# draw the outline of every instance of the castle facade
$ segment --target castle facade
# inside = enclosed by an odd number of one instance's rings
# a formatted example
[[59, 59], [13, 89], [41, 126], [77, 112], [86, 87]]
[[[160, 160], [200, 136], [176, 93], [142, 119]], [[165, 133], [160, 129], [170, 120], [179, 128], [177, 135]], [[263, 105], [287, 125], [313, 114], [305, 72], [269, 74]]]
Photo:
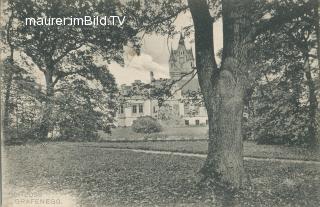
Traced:
[[[186, 101], [187, 99], [188, 93], [199, 91], [200, 89], [194, 67], [195, 63], [193, 55], [192, 49], [187, 49], [185, 45], [185, 39], [181, 33], [178, 46], [174, 51], [171, 47], [169, 62], [169, 68], [170, 80], [173, 84], [170, 90], [172, 95], [160, 104], [158, 100], [150, 97], [150, 89], [143, 83], [139, 80], [137, 80], [131, 85], [121, 85], [120, 91], [121, 97], [119, 101], [119, 109], [116, 118], [118, 127], [122, 127], [131, 126], [134, 120], [142, 116], [150, 116], [155, 118], [162, 122], [172, 123], [169, 125], [204, 125], [208, 124], [208, 117], [205, 107], [201, 104], [197, 104]], [[158, 80], [154, 79], [153, 72], [150, 72], [151, 83], [149, 85], [154, 88], [160, 88], [162, 83], [169, 80], [158, 79]]]

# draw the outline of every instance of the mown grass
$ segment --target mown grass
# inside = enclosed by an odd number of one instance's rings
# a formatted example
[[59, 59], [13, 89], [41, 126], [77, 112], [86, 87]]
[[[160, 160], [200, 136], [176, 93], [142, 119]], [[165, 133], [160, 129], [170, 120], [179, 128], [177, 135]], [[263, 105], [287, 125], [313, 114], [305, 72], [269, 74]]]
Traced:
[[121, 128], [122, 127], [112, 129], [112, 134], [100, 133], [102, 140], [108, 140], [112, 139], [123, 140], [127, 139], [136, 140], [157, 139], [182, 139], [180, 138], [189, 139], [206, 139], [207, 135], [208, 127], [204, 126], [198, 126], [196, 127], [164, 127], [162, 132], [157, 133], [147, 134], [137, 133], [133, 131], [131, 127]]
[[[198, 179], [198, 171], [204, 162], [202, 158], [167, 155], [160, 155], [140, 153], [94, 147], [83, 147], [76, 143], [50, 143], [22, 146], [7, 146], [3, 153], [4, 165], [3, 169], [5, 194], [9, 194], [18, 191], [33, 192], [40, 189], [44, 191], [65, 192], [76, 198], [78, 206], [165, 206], [217, 206], [215, 202], [216, 198], [208, 190], [206, 194], [201, 193], [197, 187]], [[245, 166], [251, 185], [247, 185], [242, 190], [238, 199], [242, 206], [317, 206], [320, 202], [319, 192], [320, 186], [320, 171], [319, 166], [307, 164], [282, 164], [265, 161], [245, 161]]]
[[[207, 152], [207, 132], [208, 130], [206, 126], [198, 126], [196, 127], [166, 127], [161, 133], [145, 134], [135, 133], [130, 127], [124, 128], [116, 128], [112, 130], [112, 134], [100, 133], [102, 143], [97, 144], [102, 147], [124, 148], [133, 149], [156, 150], [163, 151], [182, 152], [206, 154]], [[307, 147], [299, 146], [271, 145], [258, 145], [254, 142], [246, 141], [244, 144], [244, 156], [263, 158], [282, 158], [304, 160], [320, 160], [320, 149], [311, 149]], [[111, 139], [120, 141], [107, 142]], [[96, 143], [91, 143], [88, 145], [96, 145]]]
[[[79, 145], [88, 146], [96, 146], [110, 148], [118, 148], [137, 149], [152, 150], [163, 151], [182, 152], [193, 153], [206, 154], [208, 145], [206, 140], [193, 141], [187, 140], [185, 141], [150, 141], [128, 142], [113, 142], [91, 143], [78, 143]], [[273, 145], [259, 145], [254, 142], [246, 141], [244, 143], [244, 156], [262, 158], [280, 158], [302, 160], [316, 160], [320, 161], [320, 156], [319, 151], [307, 147], [295, 146]]]

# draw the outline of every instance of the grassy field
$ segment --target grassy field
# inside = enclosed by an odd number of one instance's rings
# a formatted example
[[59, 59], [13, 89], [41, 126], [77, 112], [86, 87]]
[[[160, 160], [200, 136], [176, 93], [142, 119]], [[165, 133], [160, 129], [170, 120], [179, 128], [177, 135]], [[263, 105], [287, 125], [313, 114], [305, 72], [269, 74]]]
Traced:
[[[68, 207], [79, 206], [120, 206], [205, 206], [216, 206], [216, 199], [208, 190], [206, 194], [201, 193], [197, 187], [198, 177], [198, 172], [204, 160], [202, 158], [167, 155], [158, 155], [115, 150], [96, 147], [83, 147], [77, 143], [48, 143], [42, 144], [19, 146], [7, 146], [3, 152], [4, 163], [3, 170], [5, 195], [4, 204], [15, 201], [17, 196], [33, 193], [34, 198], [45, 198], [50, 193], [57, 198], [65, 198], [60, 201], [61, 205], [55, 205]], [[304, 206], [308, 207], [317, 206], [320, 202], [319, 192], [320, 186], [320, 171], [319, 166], [307, 164], [282, 164], [266, 161], [245, 161], [245, 166], [251, 185], [244, 187], [238, 199], [242, 206]], [[57, 197], [59, 193], [65, 197]], [[74, 202], [68, 202], [71, 197]]]
[[112, 133], [111, 135], [104, 133], [101, 132], [100, 135], [102, 138], [102, 140], [109, 140], [111, 139], [124, 140], [129, 138], [133, 140], [157, 139], [178, 139], [182, 138], [187, 139], [205, 139], [207, 138], [207, 134], [208, 128], [199, 126], [199, 127], [174, 127], [168, 128], [170, 127], [165, 127], [162, 132], [149, 134], [143, 134], [134, 132], [131, 128], [132, 127], [122, 128], [116, 128], [112, 129]]
[[[102, 143], [97, 144], [99, 147], [114, 148], [142, 149], [147, 150], [169, 151], [176, 152], [182, 152], [206, 154], [207, 152], [207, 131], [208, 131], [207, 127], [187, 127], [165, 128], [161, 133], [145, 134], [136, 133], [129, 127], [125, 128], [114, 128], [111, 135], [103, 133], [99, 134], [102, 138]], [[320, 160], [320, 154], [309, 148], [303, 147], [272, 145], [258, 145], [253, 142], [244, 142], [244, 155], [249, 157], [280, 158], [307, 160]], [[118, 142], [107, 142], [112, 139], [120, 140]], [[97, 145], [96, 143], [88, 143], [87, 145]], [[131, 142], [127, 140], [129, 138], [133, 141], [138, 141], [136, 142]], [[80, 143], [81, 146], [84, 143]]]
[[[95, 146], [105, 148], [116, 148], [137, 149], [178, 152], [183, 152], [205, 154], [207, 153], [207, 143], [206, 139], [201, 141], [150, 141], [128, 142], [112, 142], [90, 143], [78, 143], [78, 145], [83, 146]], [[273, 145], [258, 145], [253, 142], [244, 142], [244, 156], [262, 158], [283, 158], [287, 159], [308, 160], [316, 160], [320, 161], [320, 154], [314, 150], [306, 147], [291, 146]]]

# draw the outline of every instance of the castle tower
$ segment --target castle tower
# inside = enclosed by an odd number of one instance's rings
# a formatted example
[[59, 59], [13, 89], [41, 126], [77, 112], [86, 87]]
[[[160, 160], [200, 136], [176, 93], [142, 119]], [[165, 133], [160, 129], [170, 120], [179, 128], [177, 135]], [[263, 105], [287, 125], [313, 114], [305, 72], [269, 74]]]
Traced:
[[154, 82], [155, 80], [154, 76], [154, 72], [152, 71], [150, 71], [150, 83]]
[[194, 64], [194, 60], [193, 56], [192, 49], [187, 49], [185, 45], [185, 39], [182, 33], [180, 33], [180, 36], [177, 49], [175, 50], [172, 49], [172, 45], [171, 48], [169, 62], [169, 69], [170, 77], [173, 79], [178, 79], [185, 74], [190, 72], [192, 71], [192, 67]]

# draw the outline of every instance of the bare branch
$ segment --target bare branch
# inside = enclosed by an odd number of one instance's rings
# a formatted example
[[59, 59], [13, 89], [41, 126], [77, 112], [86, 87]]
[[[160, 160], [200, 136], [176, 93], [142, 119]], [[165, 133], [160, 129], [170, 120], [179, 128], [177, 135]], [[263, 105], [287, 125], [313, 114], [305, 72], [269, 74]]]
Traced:
[[182, 90], [190, 81], [194, 79], [194, 78], [197, 74], [197, 72], [195, 72], [188, 81], [187, 81], [179, 88], [172, 93], [172, 95], [173, 95], [180, 90]]
[[[174, 80], [168, 85], [169, 87], [170, 90], [172, 86], [180, 81], [185, 77], [193, 73], [196, 74], [197, 72], [196, 73], [196, 68], [193, 68], [190, 72], [186, 73], [179, 77], [179, 79]], [[194, 75], [193, 76], [194, 78]]]

